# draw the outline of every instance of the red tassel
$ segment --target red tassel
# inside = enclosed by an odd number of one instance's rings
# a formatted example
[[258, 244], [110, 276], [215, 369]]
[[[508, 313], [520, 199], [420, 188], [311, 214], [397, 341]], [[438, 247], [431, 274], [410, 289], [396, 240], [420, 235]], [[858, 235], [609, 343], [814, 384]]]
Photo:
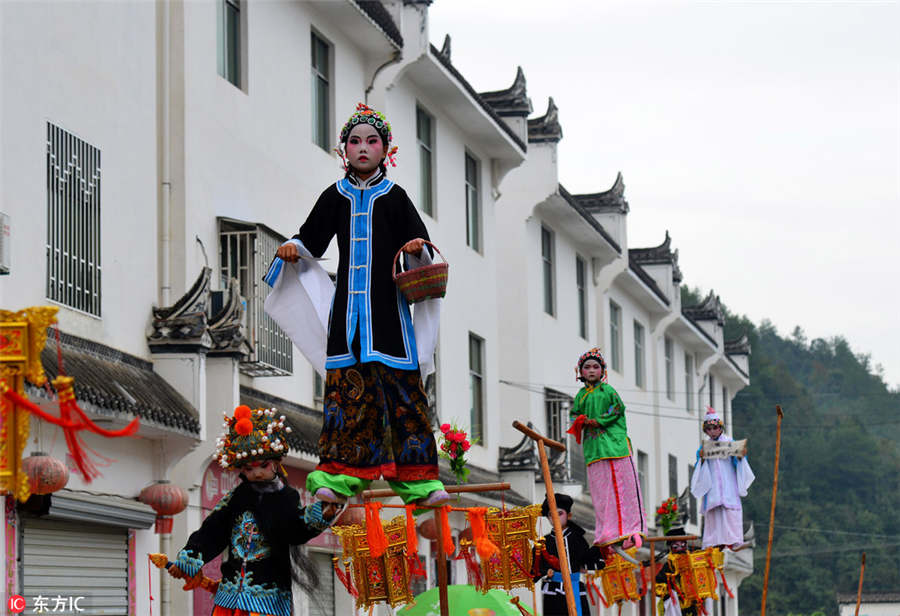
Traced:
[[358, 597], [358, 592], [353, 584], [349, 566], [346, 567], [345, 571], [342, 571], [339, 566], [336, 557], [333, 561], [334, 570], [339, 580], [344, 586], [347, 591], [355, 598]]
[[464, 559], [465, 565], [470, 578], [473, 580], [476, 589], [481, 590], [483, 587], [483, 582], [481, 574], [481, 570], [470, 549], [464, 549], [460, 548], [460, 553], [454, 560]]
[[586, 416], [582, 414], [577, 417], [570, 428], [567, 431], [568, 434], [574, 435], [578, 444], [581, 444], [582, 439], [583, 425], [587, 418]]
[[486, 523], [485, 516], [487, 511], [487, 507], [474, 507], [469, 509], [468, 515], [472, 530], [474, 543], [478, 554], [482, 561], [488, 560], [500, 550], [489, 538], [486, 529]]
[[719, 571], [724, 587], [730, 598], [734, 598], [734, 594], [733, 593], [729, 587], [723, 571], [719, 570]]
[[640, 596], [643, 597], [646, 595], [648, 588], [648, 582], [647, 567], [642, 566], [640, 570], [640, 574], [642, 587], [641, 586]]
[[435, 510], [439, 518], [438, 522], [441, 526], [443, 538], [443, 548], [445, 553], [449, 558], [455, 551], [455, 547], [449, 523], [448, 514], [451, 508], [449, 505], [445, 505]]
[[380, 513], [383, 504], [376, 502], [369, 502], [365, 504], [365, 515], [367, 531], [367, 535], [370, 551], [370, 556], [377, 558], [382, 556], [387, 548], [387, 539], [381, 522]]

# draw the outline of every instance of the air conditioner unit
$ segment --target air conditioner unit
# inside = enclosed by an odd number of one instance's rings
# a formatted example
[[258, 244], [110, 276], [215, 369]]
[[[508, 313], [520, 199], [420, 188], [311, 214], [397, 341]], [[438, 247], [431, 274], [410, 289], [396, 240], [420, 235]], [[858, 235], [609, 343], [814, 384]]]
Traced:
[[0, 213], [0, 275], [6, 275], [10, 273], [10, 217], [4, 213]]

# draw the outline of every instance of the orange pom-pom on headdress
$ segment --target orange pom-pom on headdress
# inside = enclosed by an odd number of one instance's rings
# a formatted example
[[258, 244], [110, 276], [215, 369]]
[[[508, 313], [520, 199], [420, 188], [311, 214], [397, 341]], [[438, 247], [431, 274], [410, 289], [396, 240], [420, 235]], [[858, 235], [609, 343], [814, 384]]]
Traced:
[[241, 418], [236, 422], [235, 427], [235, 432], [242, 436], [246, 436], [250, 435], [253, 431], [253, 424], [251, 420], [247, 418]]
[[241, 405], [236, 407], [234, 413], [234, 417], [236, 420], [245, 419], [250, 419], [252, 414], [251, 408], [245, 405]]

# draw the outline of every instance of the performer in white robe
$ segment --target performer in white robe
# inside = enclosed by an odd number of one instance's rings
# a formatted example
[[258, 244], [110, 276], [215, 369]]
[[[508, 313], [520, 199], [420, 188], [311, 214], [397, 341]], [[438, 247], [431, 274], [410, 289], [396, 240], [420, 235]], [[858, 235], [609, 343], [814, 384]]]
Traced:
[[[697, 461], [691, 481], [691, 493], [702, 501], [701, 512], [705, 517], [702, 541], [702, 547], [719, 546], [727, 546], [733, 549], [743, 544], [743, 530], [741, 498], [747, 495], [747, 491], [755, 477], [745, 456], [731, 456], [727, 458], [706, 459], [702, 457], [702, 447], [697, 454]], [[731, 442], [733, 438], [724, 433], [724, 424], [721, 418], [713, 408], [709, 407], [703, 425], [703, 429], [709, 439], [722, 442]]]

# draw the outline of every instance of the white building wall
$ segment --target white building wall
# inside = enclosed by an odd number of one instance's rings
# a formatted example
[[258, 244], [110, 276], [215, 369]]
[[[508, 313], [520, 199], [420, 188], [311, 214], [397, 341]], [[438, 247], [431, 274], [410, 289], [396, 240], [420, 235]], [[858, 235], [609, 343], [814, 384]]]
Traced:
[[59, 317], [67, 332], [101, 342], [141, 357], [149, 357], [144, 331], [150, 315], [149, 308], [156, 299], [156, 189], [155, 10], [153, 3], [0, 3], [3, 16], [0, 37], [2, 112], [0, 130], [4, 164], [0, 172], [0, 210], [11, 216], [11, 273], [0, 281], [0, 301], [7, 310], [50, 303], [46, 298], [47, 186], [47, 121], [72, 133], [101, 150], [101, 216], [102, 314], [99, 318], [62, 306]]

